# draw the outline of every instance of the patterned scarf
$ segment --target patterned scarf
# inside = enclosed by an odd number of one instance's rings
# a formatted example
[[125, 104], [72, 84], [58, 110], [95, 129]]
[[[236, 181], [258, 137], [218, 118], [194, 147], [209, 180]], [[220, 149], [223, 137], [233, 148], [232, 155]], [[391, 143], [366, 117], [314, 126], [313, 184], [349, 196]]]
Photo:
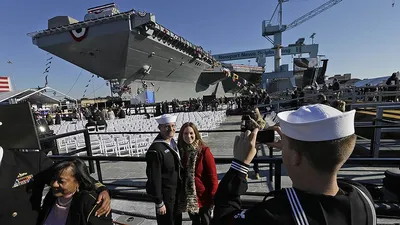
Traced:
[[192, 214], [197, 214], [199, 211], [195, 182], [195, 174], [196, 164], [199, 152], [199, 148], [195, 148], [191, 145], [187, 147], [184, 147], [184, 151], [187, 156], [187, 161], [185, 167], [185, 171], [184, 190], [182, 193], [180, 198], [179, 209], [180, 212], [188, 212]]

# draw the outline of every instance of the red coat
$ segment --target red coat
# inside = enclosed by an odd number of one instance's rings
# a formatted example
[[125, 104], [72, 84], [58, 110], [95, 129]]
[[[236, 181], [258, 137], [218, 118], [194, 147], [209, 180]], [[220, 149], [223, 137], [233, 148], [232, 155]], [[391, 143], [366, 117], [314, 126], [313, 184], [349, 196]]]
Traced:
[[[218, 180], [216, 166], [213, 155], [210, 150], [210, 148], [205, 146], [200, 152], [197, 159], [195, 173], [195, 181], [197, 197], [199, 208], [205, 206], [209, 206], [213, 204], [213, 199], [218, 187]], [[185, 151], [184, 156], [185, 166], [186, 164], [187, 156]]]

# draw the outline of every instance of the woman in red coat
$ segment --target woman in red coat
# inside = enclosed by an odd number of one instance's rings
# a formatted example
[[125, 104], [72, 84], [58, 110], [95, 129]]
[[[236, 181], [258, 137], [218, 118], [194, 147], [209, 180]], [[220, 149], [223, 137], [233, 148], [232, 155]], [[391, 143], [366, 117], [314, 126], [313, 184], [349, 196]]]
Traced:
[[181, 194], [180, 201], [180, 211], [189, 213], [193, 225], [209, 225], [211, 218], [211, 212], [214, 204], [213, 199], [218, 187], [218, 181], [216, 167], [214, 159], [209, 147], [203, 142], [196, 126], [193, 123], [190, 122], [183, 124], [180, 130], [178, 140], [178, 148], [183, 151], [182, 163], [184, 167], [184, 190]]

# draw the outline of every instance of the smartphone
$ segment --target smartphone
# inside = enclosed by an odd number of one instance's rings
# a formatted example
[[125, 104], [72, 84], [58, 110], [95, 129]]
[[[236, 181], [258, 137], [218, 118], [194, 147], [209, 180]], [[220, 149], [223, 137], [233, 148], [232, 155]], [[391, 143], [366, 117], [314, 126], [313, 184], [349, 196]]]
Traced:
[[243, 117], [242, 115], [241, 128], [241, 132], [245, 132], [247, 130], [251, 130], [249, 131], [253, 130], [252, 127], [252, 125], [250, 120], [250, 116], [248, 115], [244, 115]]
[[242, 115], [242, 120], [250, 120], [250, 116], [248, 115], [244, 115], [243, 117]]
[[256, 141], [259, 143], [270, 143], [275, 141], [275, 131], [273, 130], [261, 130], [260, 132], [259, 130], [257, 136]]

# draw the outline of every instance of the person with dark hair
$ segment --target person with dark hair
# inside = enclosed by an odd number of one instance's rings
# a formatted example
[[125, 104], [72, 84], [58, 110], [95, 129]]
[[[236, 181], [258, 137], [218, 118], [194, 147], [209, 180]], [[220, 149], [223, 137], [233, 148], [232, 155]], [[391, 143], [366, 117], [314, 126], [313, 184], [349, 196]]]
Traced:
[[282, 150], [282, 158], [284, 167], [293, 184], [292, 188], [285, 188], [268, 193], [262, 202], [247, 210], [242, 210], [240, 196], [247, 192], [247, 181], [245, 177], [248, 171], [249, 165], [256, 153], [256, 139], [258, 130], [244, 132], [235, 138], [233, 154], [234, 158], [231, 167], [221, 181], [214, 200], [215, 204], [213, 224], [229, 225], [234, 224], [238, 225], [279, 224], [291, 225], [308, 224], [320, 225], [324, 224], [357, 225], [375, 225], [377, 219], [372, 197], [366, 188], [360, 184], [349, 180], [337, 180], [339, 170], [352, 153], [356, 140], [354, 125], [355, 110], [343, 113], [329, 106], [321, 104], [302, 106], [296, 111], [279, 112], [278, 116], [281, 126], [273, 128], [281, 137], [280, 141], [268, 144]]
[[178, 147], [183, 153], [182, 159], [184, 170], [183, 177], [184, 189], [180, 194], [179, 211], [188, 213], [192, 221], [192, 225], [206, 225], [210, 224], [211, 218], [211, 213], [213, 209], [213, 199], [218, 187], [218, 180], [216, 166], [214, 157], [209, 148], [204, 142], [196, 126], [192, 122], [187, 122], [181, 126], [178, 138]]
[[[387, 88], [388, 91], [390, 91], [394, 92], [398, 90], [398, 89], [399, 88], [394, 85], [399, 85], [399, 78], [397, 77], [397, 73], [392, 73], [391, 77], [388, 78], [386, 82], [386, 85], [390, 87]], [[396, 94], [395, 94], [391, 96], [388, 96], [388, 100], [391, 101], [396, 101]]]
[[58, 112], [57, 111], [55, 118], [55, 125], [60, 125], [61, 123], [61, 114]]
[[332, 89], [333, 91], [337, 91], [340, 90], [340, 84], [337, 78], [334, 78], [333, 80]]
[[118, 118], [125, 118], [126, 116], [126, 114], [125, 109], [124, 111], [122, 107], [119, 107], [118, 112], [117, 116], [118, 114]]
[[99, 116], [95, 118], [96, 127], [98, 131], [106, 131], [108, 125], [106, 121]]
[[324, 95], [326, 94], [321, 93], [319, 95], [318, 93], [317, 100], [319, 104], [322, 104], [329, 105], [329, 103], [326, 96]]
[[[52, 177], [52, 172], [51, 167], [54, 162], [41, 151], [31, 151], [27, 152], [16, 150], [11, 150], [0, 148], [0, 200], [8, 204], [0, 204], [0, 225], [36, 225], [41, 205], [43, 191], [46, 184], [50, 184]], [[102, 215], [109, 214], [111, 210], [110, 206], [111, 200], [107, 190], [101, 183], [96, 183], [96, 192], [99, 193], [97, 201], [102, 206], [94, 212], [97, 215]]]
[[91, 117], [86, 118], [88, 119], [88, 121], [86, 125], [85, 126], [86, 129], [89, 129], [89, 131], [94, 131], [96, 130], [96, 126], [97, 124], [95, 120]]
[[97, 202], [97, 195], [95, 191], [96, 186], [88, 171], [87, 167], [83, 161], [79, 159], [69, 159], [55, 163], [52, 168], [53, 177], [50, 183], [51, 189], [44, 199], [42, 209], [39, 216], [39, 225], [113, 225], [110, 213], [109, 215], [99, 217], [95, 215], [96, 210], [101, 206]]

